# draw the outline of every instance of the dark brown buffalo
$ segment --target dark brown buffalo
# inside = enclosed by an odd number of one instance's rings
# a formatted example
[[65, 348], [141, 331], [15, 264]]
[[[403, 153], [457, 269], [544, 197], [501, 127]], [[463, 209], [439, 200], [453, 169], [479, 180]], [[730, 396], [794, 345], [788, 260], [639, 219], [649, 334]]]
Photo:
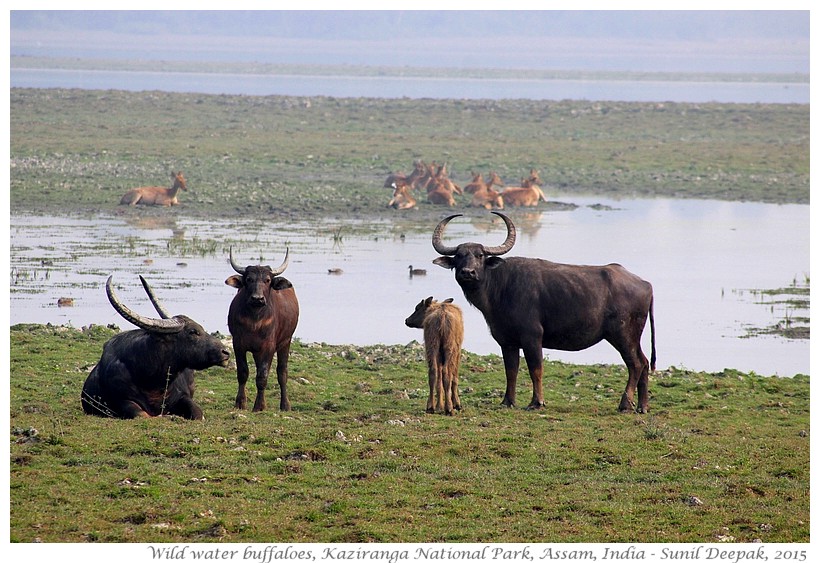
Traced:
[[105, 287], [110, 303], [119, 314], [140, 328], [115, 335], [103, 347], [102, 356], [85, 381], [81, 396], [82, 409], [88, 414], [121, 418], [149, 417], [170, 414], [196, 420], [203, 419], [202, 409], [193, 401], [194, 387], [194, 370], [227, 364], [230, 354], [220, 340], [206, 333], [201, 326], [186, 316], [180, 315], [172, 317], [162, 308], [145, 280], [140, 278], [161, 318], [156, 319], [140, 316], [121, 304], [114, 291], [110, 276]]
[[298, 323], [299, 307], [295, 291], [288, 280], [279, 276], [288, 266], [288, 252], [279, 268], [272, 269], [268, 266], [254, 266], [240, 267], [235, 263], [231, 251], [230, 264], [239, 275], [230, 276], [225, 283], [238, 289], [229, 309], [228, 326], [232, 336], [237, 368], [238, 389], [235, 406], [241, 409], [247, 408], [246, 383], [249, 376], [247, 352], [252, 354], [256, 368], [256, 385], [257, 391], [253, 411], [261, 411], [266, 408], [265, 391], [274, 354], [277, 358], [276, 372], [280, 391], [280, 409], [287, 412], [291, 408], [287, 393], [288, 362], [292, 336]]
[[[508, 236], [501, 246], [489, 247], [470, 242], [448, 247], [441, 240], [447, 222], [460, 215], [448, 216], [436, 226], [432, 239], [433, 247], [442, 256], [434, 260], [435, 265], [455, 270], [455, 278], [468, 301], [482, 312], [493, 337], [501, 347], [506, 373], [506, 390], [502, 405], [514, 406], [519, 360], [519, 349], [523, 351], [533, 385], [533, 396], [529, 408], [544, 407], [542, 387], [543, 348], [566, 350], [583, 350], [605, 339], [620, 353], [629, 371], [629, 378], [619, 406], [620, 411], [634, 410], [634, 392], [638, 391], [637, 412], [645, 413], [649, 410], [648, 371], [655, 368], [655, 341], [652, 285], [617, 264], [602, 266], [585, 266], [561, 264], [539, 259], [515, 257], [506, 259], [499, 257], [512, 249], [516, 236], [515, 226], [505, 214], [493, 212], [505, 221]], [[643, 353], [639, 342], [648, 316], [651, 329], [651, 365]]]

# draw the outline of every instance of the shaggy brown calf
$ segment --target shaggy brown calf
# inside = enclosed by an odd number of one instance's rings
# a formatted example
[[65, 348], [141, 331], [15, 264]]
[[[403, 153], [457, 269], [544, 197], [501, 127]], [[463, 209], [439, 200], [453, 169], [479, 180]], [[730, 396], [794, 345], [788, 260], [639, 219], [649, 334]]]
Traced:
[[423, 329], [428, 368], [429, 394], [426, 410], [430, 413], [443, 410], [445, 414], [452, 415], [454, 409], [460, 410], [461, 406], [458, 391], [458, 371], [460, 363], [463, 338], [463, 321], [461, 309], [452, 303], [453, 299], [447, 299], [442, 302], [435, 302], [431, 296], [421, 301], [416, 307], [414, 313], [405, 320], [407, 327]]

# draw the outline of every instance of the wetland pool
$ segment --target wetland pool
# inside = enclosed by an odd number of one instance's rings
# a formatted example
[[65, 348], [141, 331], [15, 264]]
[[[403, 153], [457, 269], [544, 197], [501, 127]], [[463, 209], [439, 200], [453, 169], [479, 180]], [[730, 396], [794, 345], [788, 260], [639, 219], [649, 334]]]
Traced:
[[[436, 220], [421, 225], [407, 213], [396, 212], [396, 220], [334, 220], [276, 223], [260, 219], [223, 218], [204, 220], [131, 208], [93, 217], [60, 217], [12, 214], [10, 218], [10, 324], [31, 323], [82, 326], [94, 324], [133, 328], [112, 309], [104, 293], [105, 280], [113, 273], [120, 300], [139, 313], [156, 317], [136, 275], [144, 275], [168, 310], [194, 318], [208, 330], [228, 334], [226, 316], [235, 290], [223, 283], [233, 272], [227, 260], [231, 246], [238, 264], [265, 263], [276, 267], [290, 247], [290, 265], [284, 274], [295, 286], [302, 310], [295, 337], [302, 341], [352, 345], [401, 344], [422, 340], [422, 331], [405, 327], [404, 321], [419, 300], [431, 295], [438, 299], [453, 297], [465, 315], [465, 350], [483, 354], [501, 354], [480, 313], [467, 303], [451, 272], [430, 263], [437, 255], [429, 242]], [[809, 340], [767, 335], [749, 336], [750, 329], [771, 326], [786, 318], [810, 315], [759, 291], [809, 284], [809, 206], [670, 199], [613, 199], [567, 196], [555, 198], [570, 205], [561, 210], [509, 211], [520, 235], [509, 256], [527, 256], [574, 264], [620, 263], [654, 285], [658, 369], [669, 367], [715, 372], [728, 368], [765, 375], [809, 374]], [[505, 235], [503, 222], [483, 210], [456, 210], [466, 215], [449, 223], [445, 243], [476, 242], [499, 244]], [[543, 351], [546, 358], [575, 364], [622, 363], [612, 346], [602, 343], [582, 352]], [[426, 275], [409, 277], [408, 266], [426, 269]], [[649, 325], [644, 331], [644, 352], [649, 355]], [[57, 306], [61, 298], [72, 300], [72, 306]]]

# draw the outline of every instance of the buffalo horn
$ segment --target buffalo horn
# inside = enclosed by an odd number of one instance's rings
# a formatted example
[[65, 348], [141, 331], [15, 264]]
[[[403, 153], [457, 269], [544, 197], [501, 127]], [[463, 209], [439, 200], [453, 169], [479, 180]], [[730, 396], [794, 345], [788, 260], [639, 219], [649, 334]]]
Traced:
[[235, 271], [241, 275], [245, 275], [245, 268], [243, 267], [238, 266], [234, 261], [232, 254], [232, 247], [230, 247], [230, 255], [229, 260], [232, 267]]
[[432, 238], [432, 244], [435, 250], [440, 254], [446, 256], [454, 256], [457, 250], [457, 247], [451, 247], [443, 245], [441, 238], [446, 225], [454, 218], [462, 216], [462, 214], [456, 214], [445, 218], [435, 228]]
[[494, 214], [502, 218], [506, 225], [507, 229], [507, 235], [506, 239], [502, 245], [495, 247], [485, 247], [486, 254], [496, 256], [505, 254], [511, 250], [516, 240], [516, 229], [511, 219], [504, 214], [499, 212], [493, 211]]
[[[511, 250], [516, 240], [516, 229], [511, 219], [502, 213], [493, 211], [493, 213], [502, 218], [506, 225], [507, 229], [507, 237], [502, 245], [494, 247], [485, 247], [485, 254], [496, 256], [505, 254]], [[446, 246], [441, 241], [442, 234], [449, 221], [462, 215], [456, 214], [443, 219], [437, 226], [434, 231], [432, 239], [432, 243], [435, 250], [440, 254], [447, 256], [454, 256], [458, 248]]]
[[[286, 248], [286, 253], [282, 263], [278, 268], [271, 269], [273, 276], [276, 276], [281, 274], [285, 271], [288, 266], [289, 260], [289, 248]], [[237, 264], [235, 262], [232, 255], [232, 246], [230, 252], [230, 263], [233, 269], [238, 273], [244, 276], [245, 272], [245, 268], [241, 267]]]
[[282, 274], [288, 266], [289, 260], [289, 248], [286, 248], [286, 253], [282, 263], [278, 268], [272, 270], [272, 274], [275, 276]]
[[172, 317], [172, 316], [161, 304], [146, 280], [140, 274], [139, 278], [150, 300], [154, 307], [163, 319], [168, 319]]
[[164, 319], [155, 319], [144, 317], [132, 311], [120, 302], [114, 291], [112, 282], [113, 276], [109, 276], [106, 285], [106, 292], [109, 300], [114, 309], [124, 318], [138, 327], [150, 332], [169, 333], [179, 332], [183, 328], [184, 324], [182, 321], [174, 318]]

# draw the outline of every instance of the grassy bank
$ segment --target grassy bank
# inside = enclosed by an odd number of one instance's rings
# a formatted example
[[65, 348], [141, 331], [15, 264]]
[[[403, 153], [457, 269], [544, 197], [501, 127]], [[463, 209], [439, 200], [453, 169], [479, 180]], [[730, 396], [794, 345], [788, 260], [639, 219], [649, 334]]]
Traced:
[[[169, 185], [171, 170], [183, 170], [190, 188], [180, 196], [181, 206], [170, 213], [293, 216], [396, 217], [398, 212], [384, 208], [391, 194], [381, 186], [389, 171], [410, 172], [414, 160], [446, 162], [454, 180], [466, 184], [472, 172], [496, 171], [512, 186], [533, 168], [539, 169], [549, 198], [591, 193], [616, 197], [684, 197], [788, 203], [809, 203], [809, 105], [638, 103], [568, 101], [384, 99], [268, 96], [227, 96], [168, 93], [15, 88], [11, 90], [11, 211], [92, 212], [116, 210], [121, 194], [137, 185]], [[441, 213], [441, 207], [422, 204], [418, 217]]]
[[[420, 345], [360, 347], [297, 343], [291, 357], [291, 412], [242, 413], [232, 408], [236, 387], [234, 370], [215, 368], [199, 374], [196, 395], [206, 414], [204, 423], [171, 418], [125, 421], [85, 416], [78, 403], [82, 383], [113, 331], [103, 326], [85, 330], [20, 324], [11, 329], [10, 432], [11, 541], [78, 542], [347, 542], [370, 541], [397, 542], [808, 542], [810, 521], [809, 482], [809, 378], [766, 378], [729, 370], [712, 374], [670, 369], [652, 375], [652, 412], [647, 415], [622, 415], [616, 409], [627, 377], [622, 366], [574, 366], [553, 362], [545, 365], [545, 410], [502, 409], [503, 377], [500, 357], [466, 354], [461, 371], [463, 411], [453, 417], [424, 414], [427, 379]], [[525, 398], [531, 393], [527, 376], [522, 376], [518, 393]]]
[[[213, 368], [199, 375], [196, 397], [205, 411], [205, 423], [168, 418], [124, 421], [86, 417], [78, 404], [81, 385], [113, 331], [100, 326], [89, 330], [19, 325], [10, 331], [11, 539], [16, 542], [382, 541], [571, 542], [807, 542], [809, 538], [809, 378], [766, 378], [729, 370], [711, 375], [672, 368], [652, 375], [651, 415], [618, 415], [617, 404], [627, 378], [623, 366], [575, 366], [552, 362], [545, 367], [545, 410], [534, 412], [499, 407], [504, 385], [500, 357], [467, 354], [460, 373], [465, 410], [454, 418], [424, 414], [426, 379], [422, 347], [294, 345], [291, 362], [291, 412], [239, 413], [232, 407], [236, 384], [233, 370]], [[389, 218], [427, 227], [444, 210], [424, 203], [408, 214], [385, 208], [390, 193], [381, 184], [390, 170], [409, 171], [414, 159], [446, 161], [452, 177], [463, 185], [472, 171], [497, 171], [510, 184], [537, 167], [550, 199], [588, 193], [614, 197], [684, 197], [808, 204], [809, 200], [809, 106], [797, 105], [355, 99], [230, 96], [47, 89], [11, 89], [10, 212], [90, 215], [102, 212], [164, 218], [179, 216], [294, 217]], [[190, 186], [174, 209], [124, 210], [117, 205], [124, 191], [138, 185], [170, 185], [170, 171], [183, 170]], [[519, 397], [530, 397], [528, 377], [521, 375]]]

